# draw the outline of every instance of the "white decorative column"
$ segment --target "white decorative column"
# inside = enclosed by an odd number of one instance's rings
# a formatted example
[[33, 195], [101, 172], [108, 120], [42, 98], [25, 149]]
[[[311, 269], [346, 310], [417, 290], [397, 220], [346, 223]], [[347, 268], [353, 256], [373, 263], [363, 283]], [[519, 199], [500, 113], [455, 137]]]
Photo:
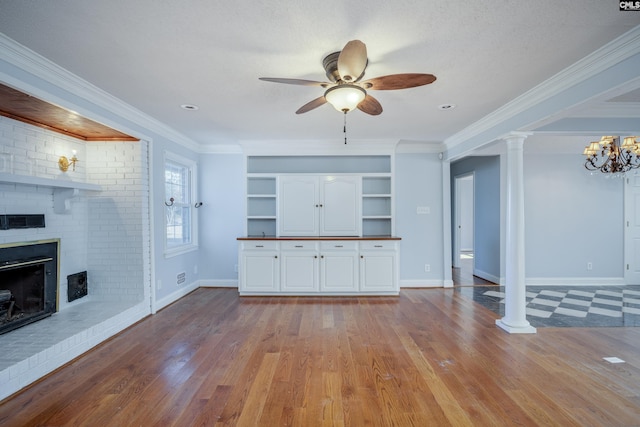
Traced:
[[506, 156], [507, 197], [506, 204], [506, 253], [505, 314], [503, 318], [496, 320], [496, 325], [510, 333], [535, 333], [536, 329], [530, 325], [526, 318], [525, 254], [524, 202], [523, 157], [523, 149], [524, 141], [528, 134], [514, 132], [503, 138], [506, 142], [507, 151]]

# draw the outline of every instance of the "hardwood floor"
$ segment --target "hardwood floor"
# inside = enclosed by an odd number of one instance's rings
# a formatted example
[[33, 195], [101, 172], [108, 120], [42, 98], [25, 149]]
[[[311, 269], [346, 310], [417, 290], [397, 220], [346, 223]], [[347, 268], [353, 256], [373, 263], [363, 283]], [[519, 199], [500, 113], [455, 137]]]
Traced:
[[[640, 425], [640, 328], [543, 328], [533, 335], [510, 335], [495, 326], [496, 315], [451, 289], [403, 289], [399, 297], [239, 297], [235, 289], [203, 289], [196, 291], [153, 316], [147, 318], [15, 396], [0, 403], [0, 426], [253, 426], [448, 426], [554, 425], [563, 426], [605, 426]], [[627, 363], [611, 365], [602, 358], [615, 355]]]
[[473, 259], [467, 256], [460, 259], [459, 263], [460, 267], [452, 269], [452, 278], [455, 286], [491, 286], [493, 285], [498, 286], [498, 284], [483, 279], [473, 275]]

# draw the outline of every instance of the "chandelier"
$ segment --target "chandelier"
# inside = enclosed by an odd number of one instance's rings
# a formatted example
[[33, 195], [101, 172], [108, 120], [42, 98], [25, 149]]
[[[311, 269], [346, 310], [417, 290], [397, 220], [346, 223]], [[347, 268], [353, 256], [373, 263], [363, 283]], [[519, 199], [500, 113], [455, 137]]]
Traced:
[[640, 167], [640, 142], [636, 140], [637, 136], [624, 137], [622, 144], [620, 146], [620, 137], [616, 136], [603, 136], [600, 141], [592, 142], [586, 146], [583, 153], [586, 157], [585, 166], [586, 169], [593, 172], [598, 171], [607, 174], [621, 175], [632, 169], [636, 169]]

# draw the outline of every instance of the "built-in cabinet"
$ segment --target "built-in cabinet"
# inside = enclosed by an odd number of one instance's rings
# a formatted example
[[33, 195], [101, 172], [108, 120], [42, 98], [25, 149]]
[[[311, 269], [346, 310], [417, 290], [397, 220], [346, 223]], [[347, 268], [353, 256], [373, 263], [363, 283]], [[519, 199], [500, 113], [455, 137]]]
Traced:
[[391, 157], [387, 155], [359, 156], [251, 156], [247, 158], [247, 217], [247, 237], [302, 236], [389, 236], [394, 235]]
[[294, 240], [288, 239], [258, 240], [240, 239], [239, 248], [240, 267], [239, 272], [239, 290], [241, 295], [397, 295], [399, 291], [398, 274], [399, 239], [393, 238], [384, 240], [314, 240], [306, 239]]
[[362, 219], [361, 214], [361, 178], [357, 176], [343, 176], [287, 175], [279, 178], [279, 189], [278, 198], [279, 202], [278, 221], [279, 236], [360, 236]]
[[239, 239], [239, 290], [241, 295], [397, 295], [399, 291], [398, 276], [399, 238], [394, 237], [392, 163], [390, 155], [365, 155], [319, 156], [247, 156], [247, 217], [247, 235]]

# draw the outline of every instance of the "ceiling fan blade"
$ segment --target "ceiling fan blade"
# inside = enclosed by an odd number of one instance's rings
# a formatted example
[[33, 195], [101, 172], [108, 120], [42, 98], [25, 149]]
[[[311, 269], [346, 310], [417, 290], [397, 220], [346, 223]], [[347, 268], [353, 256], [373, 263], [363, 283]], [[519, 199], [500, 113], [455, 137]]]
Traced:
[[332, 86], [332, 83], [307, 80], [300, 79], [280, 78], [259, 77], [259, 80], [279, 83], [299, 85], [312, 86], [318, 86], [325, 87]]
[[416, 87], [432, 83], [436, 80], [435, 76], [430, 74], [410, 73], [398, 74], [378, 77], [361, 82], [361, 85], [367, 90], [393, 90]]
[[364, 100], [359, 104], [357, 108], [362, 111], [368, 114], [373, 115], [377, 115], [381, 114], [383, 110], [381, 105], [375, 98], [368, 94], [367, 94]]
[[296, 114], [302, 114], [314, 109], [323, 105], [327, 102], [324, 96], [321, 96], [311, 101], [299, 108], [296, 112]]
[[362, 77], [367, 64], [367, 53], [365, 44], [359, 40], [353, 40], [348, 42], [340, 53], [337, 66], [340, 77], [344, 82], [353, 82]]

